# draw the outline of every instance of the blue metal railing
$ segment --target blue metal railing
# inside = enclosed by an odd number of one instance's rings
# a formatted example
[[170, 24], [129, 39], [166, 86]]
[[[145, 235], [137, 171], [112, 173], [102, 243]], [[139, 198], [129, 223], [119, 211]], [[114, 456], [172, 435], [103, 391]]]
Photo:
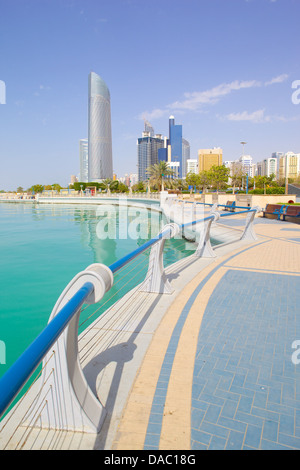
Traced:
[[9, 369], [0, 380], [0, 416], [4, 413], [43, 359], [58, 338], [87, 298], [92, 292], [94, 288], [93, 284], [88, 282], [83, 285], [69, 301], [51, 321], [33, 342]]
[[[3, 376], [0, 380], [0, 417], [3, 415], [22, 388], [31, 376], [61, 334], [95, 288], [91, 282], [86, 282], [48, 324], [40, 334]], [[171, 235], [172, 231], [170, 226], [155, 237], [145, 243], [135, 250], [110, 265], [109, 269], [114, 273], [132, 260], [164, 238]], [[214, 215], [210, 215], [201, 219], [192, 221], [179, 226], [180, 229], [213, 219]], [[255, 211], [250, 209], [233, 213], [220, 214], [220, 217], [242, 214]]]

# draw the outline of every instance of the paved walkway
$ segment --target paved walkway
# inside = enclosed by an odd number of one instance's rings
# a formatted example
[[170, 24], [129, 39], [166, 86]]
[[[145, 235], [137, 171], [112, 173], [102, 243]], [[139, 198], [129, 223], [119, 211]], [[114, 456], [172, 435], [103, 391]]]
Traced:
[[[242, 241], [215, 248], [216, 258], [186, 258], [167, 268], [167, 275], [174, 291], [171, 295], [146, 293], [138, 287], [126, 295], [101, 316], [80, 336], [79, 351], [82, 368], [89, 384], [106, 409], [107, 416], [99, 435], [66, 430], [29, 427], [23, 412], [39, 390], [39, 381], [24, 401], [24, 407], [13, 411], [0, 437], [0, 448], [51, 449], [148, 450], [252, 449], [300, 449], [300, 362], [300, 322], [299, 318], [300, 292], [300, 225], [257, 217], [255, 221], [256, 242]], [[236, 217], [223, 217], [212, 229], [232, 241], [240, 237], [245, 220]], [[299, 355], [292, 345], [298, 340]]]
[[[255, 231], [259, 238], [253, 244], [239, 248], [218, 258], [198, 273], [179, 294], [168, 309], [154, 335], [134, 382], [111, 449], [123, 450], [130, 449], [182, 449], [300, 449], [300, 366], [292, 362], [292, 354], [296, 352], [292, 347], [293, 342], [300, 339], [300, 317], [299, 313], [300, 297], [300, 225], [257, 217], [255, 221]], [[239, 225], [238, 220], [226, 220], [227, 224]]]

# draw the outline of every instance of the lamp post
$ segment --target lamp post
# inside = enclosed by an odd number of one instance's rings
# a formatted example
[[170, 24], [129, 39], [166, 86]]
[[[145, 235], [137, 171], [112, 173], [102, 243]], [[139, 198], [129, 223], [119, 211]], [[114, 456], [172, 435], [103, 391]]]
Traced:
[[[246, 194], [248, 194], [248, 184], [249, 168], [247, 172], [246, 187]], [[242, 157], [244, 157], [244, 145], [248, 142], [243, 141], [239, 143], [243, 144], [241, 145], [243, 146], [243, 150]], [[243, 161], [242, 165], [242, 167], [244, 163]]]
[[288, 167], [287, 162], [288, 164], [288, 157], [286, 153], [285, 158], [285, 193], [287, 196], [288, 192]]

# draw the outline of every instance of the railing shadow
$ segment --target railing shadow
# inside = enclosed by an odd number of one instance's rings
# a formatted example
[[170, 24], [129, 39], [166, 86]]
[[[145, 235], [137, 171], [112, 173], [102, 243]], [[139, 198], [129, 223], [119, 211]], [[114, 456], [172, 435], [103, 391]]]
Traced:
[[[104, 404], [107, 414], [100, 432], [95, 438], [94, 449], [105, 449], [111, 424], [117, 404], [118, 395], [125, 365], [131, 361], [137, 351], [137, 345], [135, 342], [139, 334], [143, 334], [143, 328], [161, 298], [162, 294], [156, 294], [150, 293], [142, 299], [137, 301], [137, 305], [135, 304], [135, 311], [141, 311], [146, 300], [155, 295], [155, 299], [148, 306], [139, 322], [131, 333], [127, 341], [122, 341], [118, 344], [112, 346], [96, 354], [83, 368], [83, 372], [92, 391], [101, 399], [101, 389], [97, 392], [97, 379], [103, 370], [112, 363], [116, 364], [110, 384], [109, 389], [106, 394], [107, 398]], [[139, 361], [142, 361], [142, 356]]]

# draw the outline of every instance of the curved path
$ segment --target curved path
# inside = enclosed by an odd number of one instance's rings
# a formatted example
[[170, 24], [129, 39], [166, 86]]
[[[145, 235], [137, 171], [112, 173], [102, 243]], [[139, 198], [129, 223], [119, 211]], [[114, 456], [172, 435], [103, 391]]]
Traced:
[[167, 311], [155, 333], [135, 379], [111, 449], [182, 449], [300, 449], [300, 366], [292, 362], [292, 343], [300, 338], [299, 306], [300, 302], [300, 225], [259, 218], [255, 222], [255, 230], [259, 238], [255, 243], [237, 249], [229, 254], [221, 256], [198, 273], [178, 295]]

